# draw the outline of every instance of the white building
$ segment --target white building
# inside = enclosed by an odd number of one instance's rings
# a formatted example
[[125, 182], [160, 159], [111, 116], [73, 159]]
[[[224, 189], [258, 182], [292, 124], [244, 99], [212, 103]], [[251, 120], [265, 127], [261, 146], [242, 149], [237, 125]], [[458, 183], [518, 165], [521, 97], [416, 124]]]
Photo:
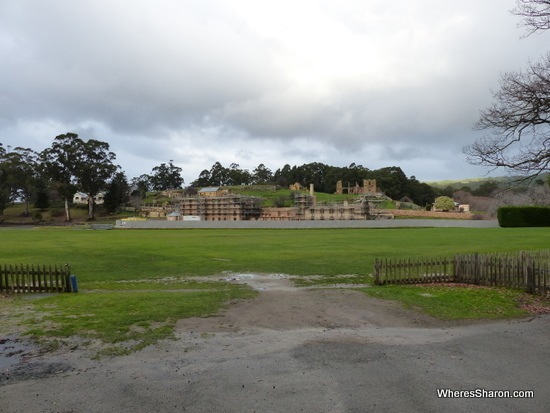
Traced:
[[[88, 202], [88, 195], [82, 192], [76, 192], [73, 197], [73, 203], [76, 204], [87, 204]], [[94, 203], [99, 205], [104, 203], [104, 198], [105, 194], [103, 192], [99, 192], [94, 198]]]

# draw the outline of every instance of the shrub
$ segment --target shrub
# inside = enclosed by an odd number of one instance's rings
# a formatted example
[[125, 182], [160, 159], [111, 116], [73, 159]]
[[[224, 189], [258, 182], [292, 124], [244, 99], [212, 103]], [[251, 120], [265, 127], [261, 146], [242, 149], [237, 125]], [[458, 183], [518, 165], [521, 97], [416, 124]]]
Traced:
[[530, 206], [508, 206], [499, 208], [497, 212], [497, 216], [500, 227], [543, 227], [550, 226], [550, 207]]
[[454, 201], [452, 198], [445, 196], [441, 196], [437, 198], [436, 198], [434, 203], [435, 209], [439, 210], [448, 211], [452, 211], [454, 208]]

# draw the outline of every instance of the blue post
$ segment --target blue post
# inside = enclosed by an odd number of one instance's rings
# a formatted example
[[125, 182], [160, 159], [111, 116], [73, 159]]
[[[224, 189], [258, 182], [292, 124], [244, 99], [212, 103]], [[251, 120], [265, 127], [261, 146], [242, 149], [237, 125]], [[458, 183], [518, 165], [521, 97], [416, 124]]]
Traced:
[[76, 276], [72, 274], [70, 276], [71, 290], [73, 293], [77, 293], [78, 291]]

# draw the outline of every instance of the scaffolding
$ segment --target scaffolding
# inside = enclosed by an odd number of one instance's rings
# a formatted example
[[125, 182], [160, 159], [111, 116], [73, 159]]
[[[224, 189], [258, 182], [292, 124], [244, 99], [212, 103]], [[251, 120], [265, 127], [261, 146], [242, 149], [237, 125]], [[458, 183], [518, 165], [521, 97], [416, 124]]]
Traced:
[[218, 197], [184, 197], [177, 200], [172, 206], [172, 210], [180, 213], [182, 217], [189, 216], [199, 216], [201, 220], [214, 221], [235, 221], [257, 219], [261, 216], [262, 198], [237, 195], [227, 195]]
[[192, 220], [219, 221], [270, 220], [364, 220], [393, 218], [393, 214], [384, 213], [378, 210], [378, 204], [384, 200], [376, 196], [368, 195], [359, 195], [354, 202], [332, 203], [316, 203], [314, 196], [304, 193], [294, 194], [294, 207], [286, 208], [262, 208], [262, 198], [231, 194], [206, 197], [200, 196], [174, 197], [170, 203], [151, 205], [143, 205], [140, 213], [141, 217]]
[[302, 220], [306, 219], [306, 211], [310, 208], [315, 204], [315, 198], [311, 195], [303, 193], [298, 193], [294, 195], [294, 203], [296, 211], [295, 216], [297, 220]]

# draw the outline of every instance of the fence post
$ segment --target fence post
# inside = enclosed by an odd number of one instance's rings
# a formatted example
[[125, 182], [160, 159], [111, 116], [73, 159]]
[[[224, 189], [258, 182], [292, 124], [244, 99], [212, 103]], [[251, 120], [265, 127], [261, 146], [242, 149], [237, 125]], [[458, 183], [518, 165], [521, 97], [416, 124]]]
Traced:
[[479, 280], [481, 279], [480, 269], [479, 260], [479, 254], [476, 252], [474, 255], [474, 272], [473, 270], [474, 276], [474, 284], [480, 285], [478, 284], [480, 284]]
[[375, 258], [374, 267], [374, 281], [375, 285], [381, 285], [379, 284], [380, 274], [380, 264], [379, 259]]
[[532, 294], [534, 294], [536, 289], [535, 288], [535, 260], [529, 260], [525, 258], [525, 263], [526, 287], [526, 292]]
[[459, 261], [458, 254], [455, 254], [453, 258], [453, 262], [452, 279], [453, 282], [459, 282], [460, 278], [459, 273]]

